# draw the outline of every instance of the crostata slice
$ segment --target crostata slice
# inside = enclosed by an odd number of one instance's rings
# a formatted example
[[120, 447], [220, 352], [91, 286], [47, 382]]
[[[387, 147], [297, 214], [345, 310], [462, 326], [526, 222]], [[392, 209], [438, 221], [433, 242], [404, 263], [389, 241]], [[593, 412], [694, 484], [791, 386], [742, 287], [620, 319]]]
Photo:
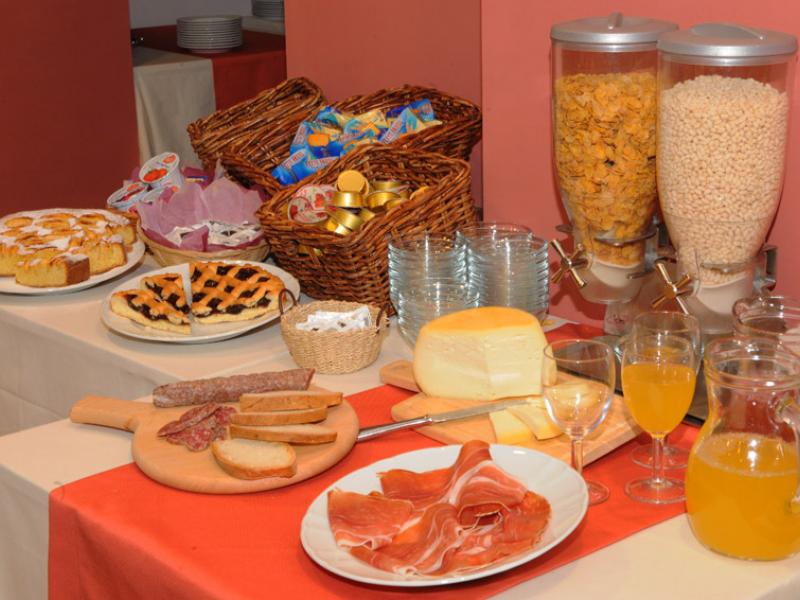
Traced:
[[152, 291], [161, 299], [168, 303], [177, 310], [185, 314], [189, 314], [189, 306], [187, 301], [183, 283], [183, 277], [178, 273], [164, 273], [156, 275], [143, 277], [142, 284], [144, 288]]
[[212, 323], [251, 320], [278, 309], [278, 295], [284, 287], [282, 280], [259, 266], [250, 264], [233, 264], [217, 262], [192, 262], [190, 268], [192, 299], [191, 311], [198, 323]]
[[134, 289], [114, 293], [111, 298], [110, 305], [112, 312], [148, 327], [188, 335], [192, 332], [188, 317], [185, 313], [178, 310], [155, 294], [151, 289]]

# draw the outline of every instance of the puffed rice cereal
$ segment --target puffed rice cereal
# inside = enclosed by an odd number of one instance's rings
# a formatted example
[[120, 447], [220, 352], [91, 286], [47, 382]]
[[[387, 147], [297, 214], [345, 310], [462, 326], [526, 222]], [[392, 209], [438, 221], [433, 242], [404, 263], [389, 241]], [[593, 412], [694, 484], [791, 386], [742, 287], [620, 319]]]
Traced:
[[754, 79], [711, 75], [704, 75], [680, 83], [662, 92], [659, 111], [658, 184], [662, 210], [680, 261], [689, 273], [707, 283], [722, 283], [735, 277], [760, 249], [777, 208], [782, 184], [789, 105], [787, 94]]
[[615, 240], [631, 239], [644, 234], [651, 222], [656, 204], [656, 77], [650, 72], [569, 75], [556, 80], [554, 88], [554, 145], [556, 173], [562, 196], [571, 219], [576, 239], [598, 258], [610, 263], [629, 266], [643, 261], [644, 244], [639, 242], [617, 247], [593, 240], [599, 236]]

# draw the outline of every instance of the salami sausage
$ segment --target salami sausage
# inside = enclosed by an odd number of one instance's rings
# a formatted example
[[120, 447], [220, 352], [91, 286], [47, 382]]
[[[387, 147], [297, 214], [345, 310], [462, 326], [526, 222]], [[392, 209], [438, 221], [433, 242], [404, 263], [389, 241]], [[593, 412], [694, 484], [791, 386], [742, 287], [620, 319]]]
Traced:
[[163, 407], [185, 406], [195, 404], [205, 404], [209, 402], [235, 402], [243, 393], [259, 393], [284, 390], [307, 390], [314, 373], [314, 369], [294, 369], [280, 372], [266, 372], [179, 382], [156, 387], [153, 392], [153, 401], [156, 406]]
[[[226, 438], [226, 427], [229, 423], [231, 415], [236, 411], [234, 407], [222, 406], [212, 403], [188, 411], [181, 418], [190, 413], [194, 413], [185, 421], [196, 421], [190, 425], [176, 430], [177, 426], [181, 421], [174, 421], [164, 426], [161, 431], [173, 425], [168, 431], [172, 433], [162, 434], [169, 443], [184, 445], [191, 451], [201, 451], [206, 449], [212, 441]], [[196, 409], [205, 409], [206, 414], [213, 406], [213, 411], [197, 422], [197, 416], [204, 412]]]

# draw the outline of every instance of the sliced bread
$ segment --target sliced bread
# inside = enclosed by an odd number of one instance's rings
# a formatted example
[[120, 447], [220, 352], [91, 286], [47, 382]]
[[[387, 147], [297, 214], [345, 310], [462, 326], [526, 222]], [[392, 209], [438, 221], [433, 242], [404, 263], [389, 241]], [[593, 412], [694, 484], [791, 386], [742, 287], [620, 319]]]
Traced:
[[288, 410], [257, 412], [250, 412], [236, 413], [231, 416], [231, 423], [242, 425], [254, 425], [258, 426], [300, 424], [312, 423], [324, 420], [327, 415], [327, 407], [323, 407], [297, 410]]
[[250, 439], [227, 439], [215, 441], [211, 444], [213, 454], [218, 463], [227, 473], [236, 478], [249, 480], [270, 477], [293, 477], [296, 472], [296, 457], [294, 449], [287, 443], [254, 441]]
[[308, 391], [302, 390], [300, 391], [281, 391], [243, 394], [239, 399], [241, 411], [246, 412], [260, 412], [280, 410], [294, 410], [334, 406], [340, 404], [342, 400], [342, 392]]
[[336, 440], [337, 436], [336, 430], [326, 426], [310, 424], [275, 426], [246, 426], [231, 424], [229, 429], [230, 437], [264, 441], [283, 442], [295, 444], [319, 444], [332, 442]]

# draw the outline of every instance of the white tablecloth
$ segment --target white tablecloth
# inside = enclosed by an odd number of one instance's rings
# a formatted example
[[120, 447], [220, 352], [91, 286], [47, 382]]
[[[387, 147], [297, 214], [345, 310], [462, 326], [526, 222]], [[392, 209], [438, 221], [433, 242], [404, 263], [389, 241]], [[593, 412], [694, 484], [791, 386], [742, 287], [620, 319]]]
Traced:
[[[17, 330], [17, 340], [31, 335], [30, 342], [17, 342], [4, 358], [34, 363], [25, 367], [26, 376], [15, 379], [19, 390], [45, 390], [47, 397], [61, 399], [55, 410], [64, 411], [87, 390], [80, 387], [100, 377], [105, 385], [131, 386], [127, 394], [118, 391], [112, 395], [130, 398], [163, 381], [222, 373], [291, 368], [293, 363], [274, 326], [241, 338], [204, 346], [166, 346], [123, 339], [103, 329], [97, 312], [103, 288], [60, 299], [0, 299], [0, 322], [4, 333]], [[774, 563], [750, 563], [722, 557], [704, 549], [692, 536], [685, 516], [679, 516], [501, 594], [502, 599], [536, 598], [558, 600], [597, 597], [613, 599], [746, 599], [797, 600], [800, 596], [800, 556]], [[130, 462], [130, 433], [60, 421], [0, 437], [0, 599], [46, 598], [49, 491], [59, 486]], [[380, 358], [371, 368], [346, 376], [317, 376], [316, 384], [351, 393], [377, 386], [379, 367], [394, 360], [410, 357], [410, 351], [394, 329], [384, 344]], [[58, 365], [59, 354], [68, 360], [74, 371], [61, 371], [61, 384], [45, 383], [58, 374], [39, 370], [35, 364]]]
[[145, 47], [135, 47], [133, 51], [133, 71], [136, 105], [140, 163], [161, 152], [174, 151], [181, 157], [182, 164], [200, 166], [199, 161], [191, 145], [186, 129], [188, 124], [215, 111], [215, 99], [212, 63], [210, 59], [169, 52]]

